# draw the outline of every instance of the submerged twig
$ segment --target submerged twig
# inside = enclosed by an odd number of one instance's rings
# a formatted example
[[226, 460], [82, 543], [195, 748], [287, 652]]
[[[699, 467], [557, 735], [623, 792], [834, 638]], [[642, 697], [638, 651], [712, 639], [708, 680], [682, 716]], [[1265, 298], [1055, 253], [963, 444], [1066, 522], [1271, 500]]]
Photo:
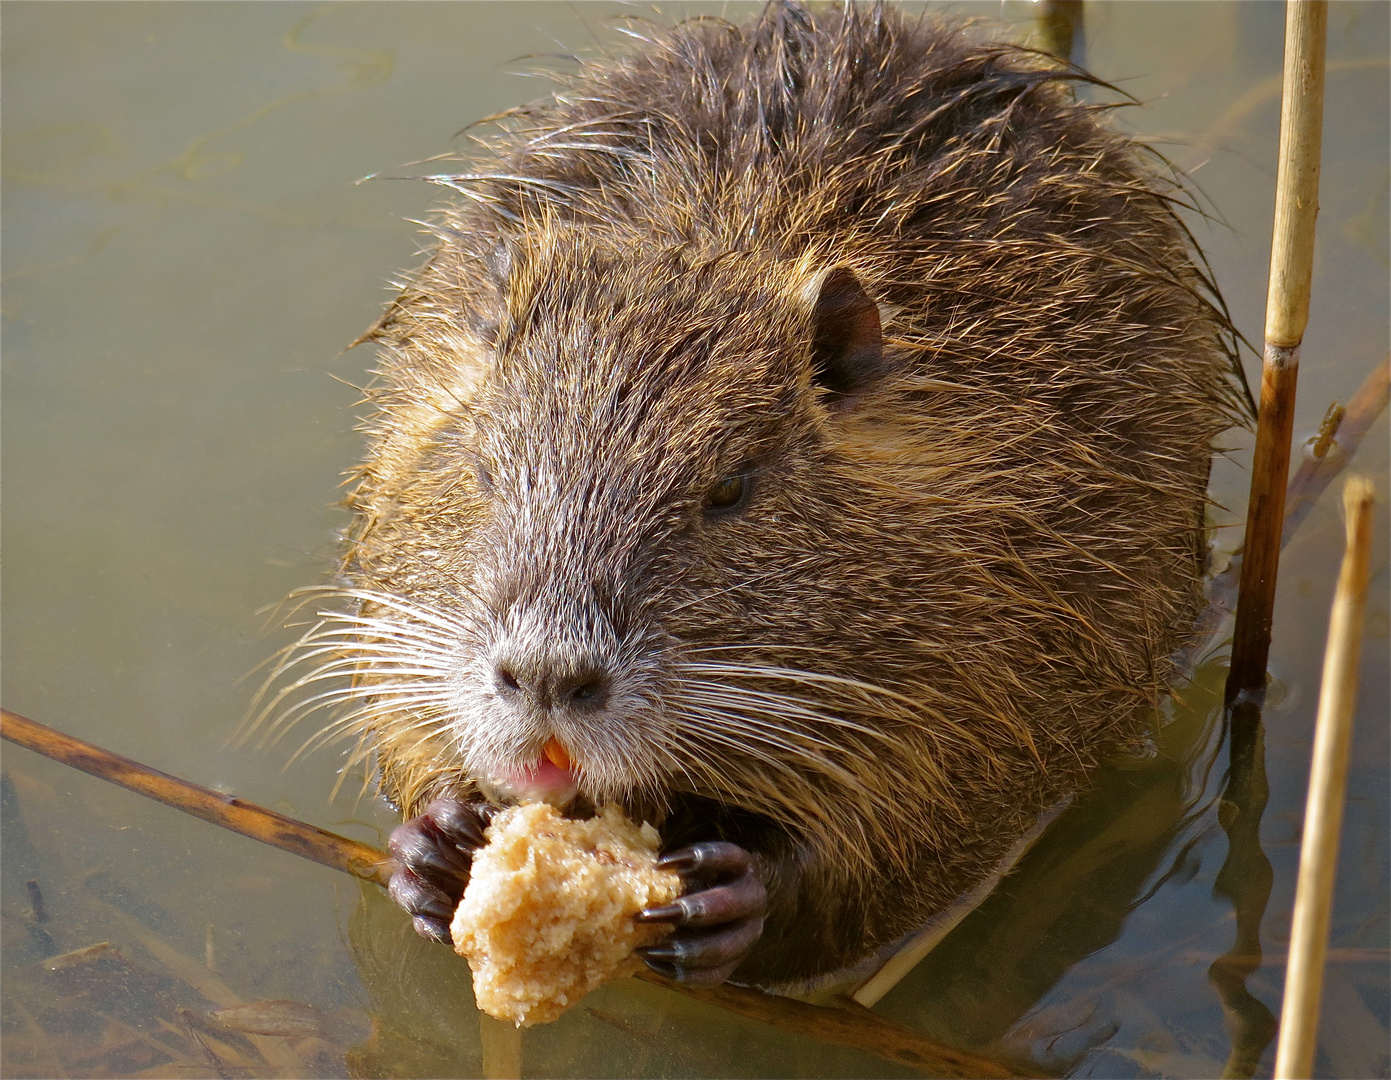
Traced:
[[[0, 708], [0, 737], [217, 825], [382, 886], [388, 884], [393, 863], [385, 853], [270, 810], [165, 774]], [[835, 1007], [814, 1005], [745, 987], [727, 985], [713, 988], [686, 987], [645, 971], [640, 977], [696, 999], [791, 1032], [862, 1051], [896, 1063], [945, 1077], [1015, 1078], [1041, 1075], [931, 1040], [848, 1000]], [[166, 962], [178, 962], [178, 955], [143, 934], [140, 942]]]
[[394, 863], [383, 852], [246, 801], [185, 781], [59, 732], [7, 710], [0, 710], [0, 737], [229, 830], [384, 886], [388, 884]]
[[1391, 356], [1387, 356], [1368, 376], [1345, 407], [1332, 405], [1318, 436], [1310, 446], [1287, 490], [1281, 545], [1287, 544], [1323, 491], [1342, 470], [1354, 453], [1368, 430], [1385, 409], [1391, 396]]
[[1037, 1072], [1023, 1072], [995, 1059], [956, 1049], [926, 1038], [845, 997], [833, 1006], [818, 1005], [729, 984], [707, 988], [687, 987], [673, 984], [655, 973], [642, 971], [636, 976], [748, 1018], [823, 1041], [864, 1051], [893, 1062], [944, 1077], [961, 1078], [1011, 1078], [1041, 1074]]
[[1310, 1077], [1315, 1052], [1324, 969], [1357, 688], [1372, 539], [1373, 486], [1363, 477], [1353, 476], [1345, 484], [1346, 546], [1331, 612], [1315, 733], [1290, 941], [1289, 957], [1274, 1076], [1279, 1080]]

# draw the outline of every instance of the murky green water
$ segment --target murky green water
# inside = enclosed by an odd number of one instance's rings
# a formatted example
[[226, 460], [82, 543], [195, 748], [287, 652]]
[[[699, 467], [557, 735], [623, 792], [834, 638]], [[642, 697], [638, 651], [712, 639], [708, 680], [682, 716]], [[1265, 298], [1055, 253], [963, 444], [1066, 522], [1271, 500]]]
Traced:
[[[504, 69], [513, 56], [592, 47], [617, 4], [6, 3], [3, 8], [4, 702], [7, 707], [175, 773], [376, 843], [391, 816], [351, 790], [329, 803], [337, 756], [325, 751], [282, 769], [292, 744], [261, 752], [223, 747], [256, 687], [247, 673], [286, 640], [268, 609], [333, 564], [339, 476], [360, 452], [351, 411], [370, 356], [340, 352], [377, 314], [391, 273], [415, 258], [414, 217], [433, 199], [423, 184], [352, 181], [444, 150], [464, 122], [542, 92]], [[480, 1041], [462, 964], [414, 939], [389, 905], [340, 875], [204, 825], [26, 753], [5, 749], [3, 1075], [215, 1075], [185, 1029], [112, 1014], [114, 1000], [150, 1001], [146, 1017], [239, 1000], [289, 999], [313, 1005], [324, 1020], [318, 1042], [290, 1041], [303, 1074], [478, 1075]], [[992, 897], [877, 1009], [924, 1034], [1086, 1076], [1216, 1076], [1233, 1040], [1207, 969], [1234, 942], [1233, 902], [1213, 890], [1229, 845], [1219, 822], [1221, 668], [1209, 664], [1184, 696], [1153, 762], [1105, 774]], [[1282, 17], [1278, 3], [1089, 3], [1087, 64], [1148, 104], [1123, 116], [1192, 172], [1220, 223], [1197, 226], [1240, 329], [1260, 339], [1273, 190]], [[1295, 431], [1310, 434], [1331, 398], [1345, 400], [1388, 349], [1388, 6], [1371, 2], [1333, 4], [1318, 257]], [[1344, 831], [1318, 1076], [1387, 1076], [1388, 900], [1387, 420], [1369, 433], [1355, 467], [1374, 476], [1382, 503], [1350, 796]], [[900, 1075], [883, 1061], [742, 1021], [650, 986], [612, 986], [525, 1042], [528, 1076]], [[1270, 799], [1260, 836], [1274, 876], [1251, 993], [1277, 1013], [1322, 643], [1341, 539], [1336, 492], [1328, 493], [1284, 557], [1271, 667], [1280, 685], [1266, 716]], [[118, 949], [60, 987], [32, 966], [43, 956], [108, 940]], [[1246, 493], [1243, 449], [1213, 479], [1217, 501], [1239, 509]], [[1028, 29], [1031, 7], [1014, 1], [962, 8]], [[34, 922], [29, 880], [43, 895], [46, 921]], [[210, 961], [218, 982], [190, 996]]]

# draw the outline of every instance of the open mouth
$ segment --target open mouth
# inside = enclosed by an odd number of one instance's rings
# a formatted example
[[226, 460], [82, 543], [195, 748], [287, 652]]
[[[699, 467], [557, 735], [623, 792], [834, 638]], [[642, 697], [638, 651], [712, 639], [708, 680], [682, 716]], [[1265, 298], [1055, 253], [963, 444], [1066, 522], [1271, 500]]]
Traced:
[[494, 784], [500, 791], [522, 802], [546, 802], [562, 809], [572, 801], [578, 792], [578, 784], [572, 761], [563, 746], [553, 737], [545, 746], [541, 760], [532, 767], [507, 771], [493, 778]]

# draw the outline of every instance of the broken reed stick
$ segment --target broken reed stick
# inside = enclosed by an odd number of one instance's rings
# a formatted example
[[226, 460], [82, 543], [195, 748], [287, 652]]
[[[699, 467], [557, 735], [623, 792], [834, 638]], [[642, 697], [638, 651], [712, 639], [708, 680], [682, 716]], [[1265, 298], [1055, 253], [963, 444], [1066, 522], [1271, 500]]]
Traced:
[[193, 784], [54, 730], [8, 710], [0, 709], [0, 737], [43, 755], [237, 833], [385, 887], [395, 863], [383, 852], [241, 799]]
[[1279, 1080], [1311, 1077], [1316, 1040], [1355, 705], [1364, 616], [1368, 588], [1374, 500], [1371, 482], [1355, 475], [1345, 484], [1346, 546], [1331, 612], [1311, 762], [1311, 766], [1274, 1077]]
[[1226, 690], [1228, 704], [1242, 698], [1259, 701], [1265, 683], [1289, 463], [1300, 347], [1307, 323], [1319, 181], [1327, 11], [1327, 0], [1287, 0], [1280, 145], [1260, 401], [1231, 664]]
[[[43, 755], [240, 834], [385, 887], [395, 863], [384, 852], [248, 802], [181, 780], [47, 727], [8, 710], [0, 709], [0, 737]], [[832, 1006], [815, 1005], [741, 986], [687, 987], [646, 971], [638, 976], [674, 991], [783, 1030], [869, 1053], [885, 1060], [944, 1077], [957, 1078], [977, 1077], [1003, 1080], [1044, 1075], [1036, 1071], [1022, 1071], [999, 1061], [939, 1043], [848, 1001]], [[501, 1041], [492, 1054], [499, 1072], [515, 1070], [514, 1051]]]

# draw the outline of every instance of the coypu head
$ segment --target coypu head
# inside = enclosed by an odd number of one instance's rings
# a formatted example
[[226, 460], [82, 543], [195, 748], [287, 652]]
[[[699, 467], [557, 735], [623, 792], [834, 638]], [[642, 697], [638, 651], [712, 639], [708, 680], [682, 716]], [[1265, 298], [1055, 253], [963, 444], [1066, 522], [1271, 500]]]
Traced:
[[635, 54], [586, 64], [553, 99], [513, 112], [472, 172], [431, 178], [461, 194], [429, 223], [439, 243], [368, 337], [383, 348], [369, 453], [351, 500], [357, 516], [336, 594], [348, 604], [305, 637], [290, 663], [319, 664], [287, 690], [347, 678], [284, 715], [341, 702], [347, 710], [325, 733], [357, 733], [387, 792], [409, 815], [438, 793], [469, 793], [496, 777], [535, 781], [548, 746], [559, 745], [574, 763], [568, 779], [593, 801], [620, 799], [645, 815], [689, 795], [782, 825], [849, 866], [933, 860], [932, 888], [944, 903], [1119, 743], [1136, 738], [1200, 601], [1205, 491], [1213, 438], [1241, 412], [1229, 325], [1174, 210], [1182, 191], [1065, 87], [1078, 73], [880, 5], [816, 10], [776, 3], [746, 27], [703, 18], [658, 31]]

